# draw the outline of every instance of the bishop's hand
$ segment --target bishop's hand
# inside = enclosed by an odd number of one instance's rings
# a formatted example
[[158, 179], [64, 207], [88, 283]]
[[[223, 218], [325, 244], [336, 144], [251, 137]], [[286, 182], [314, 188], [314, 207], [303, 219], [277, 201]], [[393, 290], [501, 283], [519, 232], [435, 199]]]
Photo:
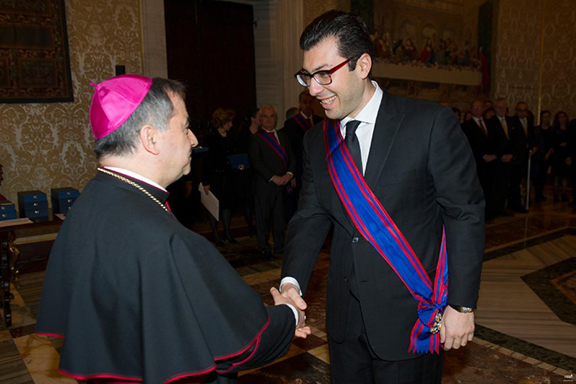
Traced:
[[304, 311], [300, 309], [292, 299], [283, 296], [276, 288], [272, 287], [270, 291], [274, 300], [275, 305], [291, 304], [297, 310], [298, 314], [298, 323], [296, 327], [295, 334], [296, 337], [305, 338], [312, 333], [310, 327], [305, 325], [306, 317]]

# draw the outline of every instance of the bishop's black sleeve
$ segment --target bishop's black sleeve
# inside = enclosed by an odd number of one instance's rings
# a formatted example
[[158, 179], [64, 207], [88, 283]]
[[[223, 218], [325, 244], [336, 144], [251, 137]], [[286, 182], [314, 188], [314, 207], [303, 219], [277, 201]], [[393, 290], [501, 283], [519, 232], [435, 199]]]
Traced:
[[217, 372], [222, 373], [236, 372], [254, 368], [270, 363], [284, 356], [290, 350], [290, 344], [295, 332], [294, 316], [292, 310], [286, 305], [266, 307], [269, 317], [269, 324], [260, 336], [257, 342], [240, 355], [230, 359], [217, 361]]

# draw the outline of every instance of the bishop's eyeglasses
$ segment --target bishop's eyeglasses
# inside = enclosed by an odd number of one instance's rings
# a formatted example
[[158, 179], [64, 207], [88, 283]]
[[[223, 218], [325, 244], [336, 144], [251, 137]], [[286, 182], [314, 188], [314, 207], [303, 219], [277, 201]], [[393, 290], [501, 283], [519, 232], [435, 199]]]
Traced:
[[319, 85], [327, 85], [331, 84], [332, 80], [332, 74], [349, 62], [353, 59], [351, 58], [328, 70], [323, 70], [317, 71], [311, 74], [302, 69], [295, 74], [294, 76], [303, 87], [309, 87], [312, 77]]

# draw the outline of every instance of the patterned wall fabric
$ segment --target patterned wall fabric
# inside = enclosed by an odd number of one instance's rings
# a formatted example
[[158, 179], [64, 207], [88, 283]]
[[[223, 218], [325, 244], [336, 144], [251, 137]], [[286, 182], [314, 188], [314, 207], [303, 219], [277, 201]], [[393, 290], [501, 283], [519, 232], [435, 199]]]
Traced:
[[37, 189], [49, 194], [50, 188], [70, 186], [82, 189], [95, 172], [96, 162], [92, 149], [93, 143], [88, 117], [88, 112], [93, 88], [89, 82], [97, 83], [113, 76], [116, 64], [126, 65], [126, 73], [138, 73], [142, 71], [142, 50], [139, 0], [118, 0], [114, 1], [100, 0], [66, 0], [66, 12], [73, 86], [75, 99], [74, 103], [34, 104], [0, 104], [0, 163], [4, 165], [4, 180], [0, 192], [13, 202], [17, 201], [17, 191]]
[[498, 12], [497, 42], [496, 43], [497, 51], [495, 67], [494, 97], [507, 97], [512, 115], [516, 102], [525, 100], [536, 115], [538, 107], [538, 90], [542, 29], [542, 13], [544, 10], [544, 60], [542, 70], [542, 109], [550, 109], [554, 113], [559, 110], [565, 110], [571, 118], [576, 118], [576, 52], [573, 48], [573, 42], [576, 37], [576, 28], [573, 22], [576, 18], [576, 8], [573, 0], [500, 0]]
[[543, 70], [542, 105], [543, 109], [551, 109], [553, 113], [563, 109], [571, 119], [576, 118], [576, 51], [573, 44], [576, 39], [576, 3], [572, 0], [545, 0], [544, 37], [544, 53]]
[[350, 12], [351, 0], [308, 0], [304, 2], [304, 26], [306, 26], [311, 22], [317, 17], [325, 12], [334, 9]]

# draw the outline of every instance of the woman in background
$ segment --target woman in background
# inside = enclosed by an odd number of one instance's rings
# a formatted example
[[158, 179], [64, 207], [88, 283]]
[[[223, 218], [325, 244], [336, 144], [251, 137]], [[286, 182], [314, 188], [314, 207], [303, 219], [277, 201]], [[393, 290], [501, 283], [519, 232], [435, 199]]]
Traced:
[[567, 189], [568, 180], [571, 174], [572, 160], [568, 144], [569, 140], [569, 136], [568, 125], [569, 121], [568, 116], [565, 111], [560, 111], [555, 114], [553, 125], [553, 129], [555, 133], [554, 148], [554, 152], [552, 164], [552, 168], [554, 191], [554, 202], [560, 201], [560, 199], [564, 202], [568, 202]]
[[[229, 156], [234, 153], [234, 143], [229, 134], [235, 114], [232, 110], [219, 108], [213, 114], [211, 120], [212, 131], [205, 138], [204, 146], [208, 148], [208, 153], [203, 165], [202, 180], [205, 194], [212, 192], [219, 201], [219, 215], [224, 227], [224, 239], [231, 243], [236, 243], [236, 241], [231, 235], [230, 230], [231, 218], [235, 200], [235, 186], [234, 173], [230, 165]], [[218, 221], [210, 214], [208, 214], [214, 242], [217, 246], [221, 246], [225, 245], [218, 233], [217, 227]]]

